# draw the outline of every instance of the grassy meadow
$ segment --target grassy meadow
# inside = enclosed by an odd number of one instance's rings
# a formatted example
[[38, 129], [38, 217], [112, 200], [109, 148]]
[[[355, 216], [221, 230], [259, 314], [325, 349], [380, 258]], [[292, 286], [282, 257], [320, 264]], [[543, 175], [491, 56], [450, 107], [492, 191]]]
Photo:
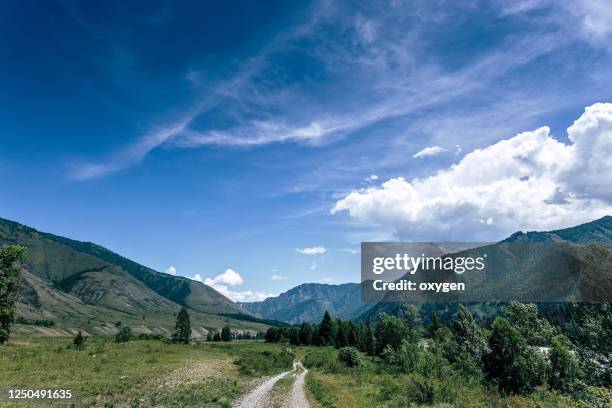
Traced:
[[[284, 345], [264, 343], [260, 341], [237, 341], [226, 343], [197, 343], [189, 345], [177, 345], [158, 340], [135, 340], [118, 344], [110, 338], [88, 338], [82, 351], [71, 346], [72, 338], [45, 337], [31, 338], [14, 338], [9, 345], [0, 348], [0, 388], [54, 389], [71, 389], [77, 398], [76, 406], [83, 407], [101, 406], [110, 407], [166, 406], [171, 407], [194, 406], [229, 407], [236, 398], [252, 386], [253, 380], [261, 376], [291, 369], [294, 357]], [[16, 406], [12, 403], [6, 406]]]

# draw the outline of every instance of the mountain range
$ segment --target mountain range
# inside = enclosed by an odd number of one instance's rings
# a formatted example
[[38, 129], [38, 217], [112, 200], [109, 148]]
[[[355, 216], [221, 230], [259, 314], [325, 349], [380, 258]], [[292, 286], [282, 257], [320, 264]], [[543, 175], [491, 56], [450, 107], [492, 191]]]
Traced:
[[[542, 282], [563, 282], [563, 285], [555, 285], [556, 292], [548, 295], [566, 296], [575, 295], [574, 291], [583, 285], [594, 286], [592, 281], [585, 281], [586, 274], [579, 264], [573, 265], [569, 261], [581, 255], [580, 250], [584, 244], [597, 243], [609, 246], [612, 241], [612, 216], [607, 216], [600, 219], [574, 227], [551, 231], [539, 232], [535, 231], [514, 233], [509, 237], [495, 244], [475, 248], [471, 248], [456, 252], [453, 256], [475, 256], [482, 252], [490, 252], [498, 264], [496, 269], [498, 274], [507, 276], [509, 281], [522, 282], [522, 287], [505, 288], [511, 293], [524, 293], [535, 288], [543, 286]], [[320, 321], [326, 309], [334, 316], [359, 320], [375, 319], [381, 311], [393, 314], [401, 313], [404, 307], [403, 302], [362, 302], [361, 297], [360, 284], [326, 285], [313, 283], [300, 285], [276, 297], [272, 297], [260, 302], [241, 303], [242, 307], [259, 317], [281, 320], [295, 324], [303, 321], [312, 322]], [[419, 307], [423, 316], [429, 316], [432, 310], [436, 310], [442, 318], [450, 318], [456, 311], [457, 303], [440, 302], [438, 303], [421, 303]], [[472, 312], [482, 317], [490, 315], [498, 309], [498, 305], [479, 302], [471, 305]], [[480, 288], [484, 292], [481, 296], [486, 297], [494, 289], [483, 284]], [[525, 245], [519, 243], [547, 243], [556, 244], [542, 247]], [[516, 258], [521, 260], [517, 267]], [[493, 278], [490, 282], [501, 281]], [[547, 253], [542, 253], [542, 248], [546, 249]], [[562, 277], [561, 270], [567, 275]]]
[[[94, 243], [78, 241], [39, 231], [24, 225], [0, 218], [0, 245], [15, 244], [26, 246], [30, 252], [22, 274], [23, 285], [17, 305], [17, 312], [21, 322], [53, 322], [53, 326], [28, 324], [18, 326], [20, 331], [51, 335], [70, 334], [79, 329], [92, 334], [113, 334], [121, 324], [129, 325], [135, 333], [158, 333], [167, 335], [172, 332], [176, 313], [183, 306], [190, 312], [194, 337], [202, 337], [210, 330], [218, 330], [226, 324], [237, 330], [264, 331], [271, 325], [284, 323], [319, 322], [326, 310], [338, 317], [357, 320], [375, 319], [380, 312], [401, 313], [404, 304], [395, 302], [362, 302], [360, 283], [349, 283], [338, 285], [306, 283], [260, 302], [235, 303], [207, 285], [182, 277], [165, 274], [139, 264]], [[581, 263], [556, 264], [547, 261], [554, 259], [574, 260], [583, 255], [586, 244], [595, 242], [610, 248], [612, 240], [612, 216], [566, 229], [541, 232], [518, 232], [499, 242], [485, 247], [467, 249], [453, 254], [459, 256], [484, 250], [499, 253], [500, 271], [525, 284], [522, 288], [516, 287], [511, 290], [528, 290], [537, 282], [556, 279], [567, 283], [554, 289], [570, 295], [586, 286], [592, 288], [609, 275], [611, 270], [586, 270]], [[435, 309], [443, 319], [452, 315], [456, 308], [454, 303], [424, 303], [419, 306], [425, 316]], [[517, 254], [518, 243], [551, 242], [556, 252], [547, 255], [533, 250]], [[480, 303], [471, 306], [476, 315], [486, 316], [496, 309], [495, 305]], [[504, 270], [504, 262], [515, 257], [525, 257], [519, 268]], [[606, 260], [598, 260], [604, 269], [609, 268], [610, 252], [605, 251]], [[481, 287], [485, 292], [491, 288]]]
[[0, 218], [0, 245], [17, 244], [29, 248], [28, 259], [22, 272], [22, 289], [17, 305], [17, 313], [21, 321], [53, 321], [53, 327], [34, 326], [20, 327], [25, 331], [43, 332], [47, 334], [61, 334], [79, 329], [96, 334], [111, 334], [122, 324], [129, 324], [135, 333], [158, 333], [169, 334], [173, 331], [175, 316], [181, 307], [186, 307], [190, 313], [194, 337], [203, 336], [210, 330], [217, 330], [227, 324], [238, 330], [264, 331], [269, 325], [257, 319], [230, 300], [209, 286], [186, 278], [158, 272], [130, 260], [94, 243], [77, 241], [36, 230], [21, 224]]
[[319, 322], [327, 309], [331, 314], [347, 319], [355, 316], [367, 310], [368, 304], [361, 302], [360, 283], [348, 283], [337, 285], [313, 283], [305, 283], [291, 289], [275, 297], [271, 297], [259, 302], [245, 302], [239, 304], [245, 309], [258, 317], [283, 321], [293, 324], [298, 324], [302, 322]]

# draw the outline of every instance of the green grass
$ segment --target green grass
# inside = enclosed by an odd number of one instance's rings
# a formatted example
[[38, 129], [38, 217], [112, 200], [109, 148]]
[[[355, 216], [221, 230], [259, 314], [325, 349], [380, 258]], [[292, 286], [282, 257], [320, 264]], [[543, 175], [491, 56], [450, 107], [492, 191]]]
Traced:
[[[253, 341], [222, 343], [203, 343], [192, 345], [176, 345], [156, 340], [135, 340], [117, 345], [111, 338], [87, 338], [85, 350], [76, 350], [70, 346], [72, 338], [17, 338], [11, 345], [0, 347], [0, 388], [54, 388], [71, 389], [76, 394], [79, 406], [144, 406], [159, 405], [176, 407], [193, 406], [229, 407], [236, 397], [246, 391], [252, 379], [264, 373], [280, 372], [286, 369], [287, 363], [282, 363], [288, 354], [285, 347]], [[269, 354], [278, 366], [273, 367], [268, 364], [259, 366], [260, 359], [248, 357]], [[236, 361], [243, 361], [242, 365], [233, 364]]]
[[[528, 396], [514, 396], [504, 397], [480, 384], [452, 377], [439, 379], [426, 377], [417, 373], [402, 374], [388, 373], [378, 359], [362, 355], [365, 365], [361, 367], [353, 368], [346, 367], [337, 361], [337, 350], [330, 348], [300, 347], [296, 351], [309, 371], [307, 378], [307, 388], [309, 393], [323, 408], [398, 407], [419, 407], [423, 406], [442, 407], [560, 407], [586, 407], [593, 406], [591, 402], [580, 402], [544, 389], [540, 389]], [[611, 396], [609, 392], [601, 399], [606, 401]], [[598, 389], [604, 394], [605, 389]]]

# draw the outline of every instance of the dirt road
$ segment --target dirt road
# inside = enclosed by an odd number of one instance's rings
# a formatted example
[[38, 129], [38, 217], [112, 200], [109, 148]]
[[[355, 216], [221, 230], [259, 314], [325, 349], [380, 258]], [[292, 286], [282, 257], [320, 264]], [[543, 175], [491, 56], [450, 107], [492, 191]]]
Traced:
[[238, 399], [233, 408], [265, 408], [271, 405], [270, 393], [275, 384], [283, 378], [292, 373], [296, 372], [294, 383], [291, 389], [291, 394], [285, 399], [290, 403], [289, 408], [308, 408], [310, 407], [304, 391], [305, 378], [307, 371], [304, 367], [301, 362], [297, 361], [293, 363], [293, 370], [281, 373], [268, 379], [263, 382], [250, 392]]

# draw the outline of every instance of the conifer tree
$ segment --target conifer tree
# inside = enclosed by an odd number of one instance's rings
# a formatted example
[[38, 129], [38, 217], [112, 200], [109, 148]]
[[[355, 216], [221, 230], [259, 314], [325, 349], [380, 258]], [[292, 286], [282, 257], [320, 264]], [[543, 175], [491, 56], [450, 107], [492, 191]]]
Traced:
[[183, 307], [178, 314], [176, 319], [175, 332], [172, 338], [173, 342], [181, 344], [188, 344], [191, 340], [191, 329], [190, 318], [187, 309]]
[[319, 326], [318, 334], [319, 336], [319, 344], [323, 346], [329, 345], [333, 344], [333, 323], [330, 315], [328, 311], [326, 310], [323, 318]]
[[231, 331], [229, 326], [227, 325], [223, 327], [221, 333], [221, 340], [224, 341], [231, 341]]

